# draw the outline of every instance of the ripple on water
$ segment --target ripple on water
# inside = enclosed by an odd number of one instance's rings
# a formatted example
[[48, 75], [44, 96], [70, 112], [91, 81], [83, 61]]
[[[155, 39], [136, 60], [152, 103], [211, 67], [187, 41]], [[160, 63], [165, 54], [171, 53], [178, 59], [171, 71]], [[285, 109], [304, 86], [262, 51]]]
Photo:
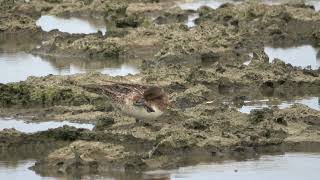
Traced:
[[8, 118], [0, 118], [0, 130], [13, 128], [19, 131], [27, 133], [32, 133], [40, 131], [44, 131], [49, 129], [61, 127], [65, 125], [66, 125], [78, 128], [82, 128], [92, 130], [94, 127], [94, 125], [92, 124], [72, 123], [74, 122], [63, 121], [61, 122], [57, 121], [37, 122], [38, 123], [32, 122], [28, 122], [21, 120], [12, 119]]
[[50, 74], [59, 75], [68, 75], [80, 73], [93, 72], [99, 72], [113, 76], [124, 76], [130, 74], [135, 74], [139, 73], [138, 66], [139, 66], [139, 62], [130, 61], [130, 64], [126, 62], [122, 61], [118, 59], [80, 59], [58, 58], [54, 58], [35, 56], [30, 54], [24, 53], [0, 53], [0, 83], [15, 82], [25, 80], [29, 76], [45, 76]]
[[41, 16], [36, 22], [36, 25], [40, 27], [45, 31], [50, 31], [56, 29], [57, 29], [62, 32], [73, 33], [82, 33], [86, 34], [95, 33], [99, 31], [101, 31], [104, 35], [106, 32], [106, 25], [103, 20], [85, 19], [74, 17], [68, 18], [64, 18], [55, 16], [47, 15], [43, 15], [45, 16]]
[[279, 103], [275, 103], [268, 100], [269, 99], [261, 100], [249, 101], [245, 101], [245, 105], [244, 105], [240, 108], [238, 110], [243, 113], [250, 113], [251, 110], [260, 109], [266, 108], [275, 107], [275, 106], [281, 109], [283, 109], [288, 108], [294, 104], [302, 104], [307, 106], [310, 108], [320, 111], [320, 101], [319, 97], [308, 97], [308, 98], [292, 100], [287, 101], [283, 101]]

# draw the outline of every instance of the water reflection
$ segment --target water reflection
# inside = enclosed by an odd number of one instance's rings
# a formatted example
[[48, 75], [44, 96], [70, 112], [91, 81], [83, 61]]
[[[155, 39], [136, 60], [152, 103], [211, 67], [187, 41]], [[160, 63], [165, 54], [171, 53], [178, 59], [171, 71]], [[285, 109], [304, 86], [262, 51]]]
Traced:
[[190, 167], [186, 167], [180, 168], [176, 170], [170, 171], [155, 171], [146, 173], [144, 180], [145, 179], [156, 179], [158, 176], [160, 179], [177, 180], [175, 179], [192, 180], [211, 180], [215, 179], [236, 180], [243, 179], [276, 180], [291, 179], [289, 180], [312, 179], [318, 179], [319, 175], [320, 167], [316, 165], [320, 163], [320, 154], [289, 153], [289, 154], [274, 156], [263, 156], [257, 160], [251, 160], [240, 162], [231, 161], [222, 163], [217, 163], [206, 165], [199, 165]]
[[0, 161], [0, 179], [6, 180], [10, 179], [12, 180], [17, 179], [17, 180], [21, 179], [44, 180], [52, 180], [57, 178], [45, 178], [37, 175], [35, 172], [28, 169], [30, 167], [35, 164], [35, 160], [25, 160], [23, 161], [18, 161], [16, 165], [10, 165], [9, 162]]
[[21, 120], [12, 119], [8, 118], [0, 118], [0, 130], [13, 128], [19, 131], [27, 133], [32, 133], [40, 131], [44, 131], [52, 128], [56, 128], [61, 127], [65, 125], [72, 126], [78, 128], [82, 128], [92, 130], [94, 127], [94, 125], [92, 124], [74, 123], [66, 121], [62, 121], [60, 122], [56, 121], [38, 122], [29, 122]]
[[[223, 179], [229, 180], [238, 179], [258, 179], [267, 180], [272, 179], [277, 180], [289, 179], [293, 180], [308, 179], [317, 179], [320, 166], [316, 165], [320, 163], [320, 154], [310, 153], [290, 153], [283, 155], [278, 155], [274, 156], [268, 155], [263, 156], [258, 159], [251, 159], [244, 161], [226, 161], [221, 163], [202, 164], [188, 167], [184, 167], [174, 170], [159, 170], [147, 172], [144, 173], [143, 178], [139, 175], [125, 174], [94, 175], [82, 176], [77, 177], [76, 179], [112, 179], [149, 180], [174, 180], [178, 179], [191, 180], [200, 180]], [[68, 179], [70, 178], [75, 179], [75, 177], [65, 177], [61, 175], [58, 177], [42, 177], [27, 168], [31, 167], [36, 161], [32, 159], [28, 160], [21, 158], [23, 160], [13, 161], [4, 160], [0, 161], [0, 179], [43, 179], [47, 180], [60, 179]]]
[[304, 46], [291, 47], [287, 48], [283, 48], [265, 47], [265, 49], [264, 49], [266, 53], [269, 57], [270, 61], [273, 61], [274, 58], [278, 58], [284, 61], [284, 62], [292, 64], [294, 66], [299, 66], [304, 67], [311, 66], [312, 69], [318, 69], [320, 66], [320, 58], [318, 54], [319, 50], [315, 48], [310, 45], [302, 45]]
[[305, 3], [309, 5], [313, 5], [314, 6], [316, 11], [319, 11], [320, 9], [320, 1], [318, 0], [306, 0]]
[[193, 14], [192, 14], [188, 16], [188, 22], [187, 20], [186, 25], [190, 28], [195, 26], [196, 25], [195, 22], [196, 19], [199, 18], [199, 14], [197, 13]]
[[36, 23], [38, 27], [39, 26], [45, 31], [50, 31], [56, 29], [57, 29], [62, 32], [75, 33], [82, 33], [86, 34], [95, 33], [99, 31], [101, 31], [104, 35], [106, 32], [106, 25], [104, 21], [103, 20], [101, 21], [93, 19], [87, 18], [80, 18], [76, 17], [66, 18], [59, 17], [48, 15], [44, 15], [39, 18]]
[[65, 142], [44, 142], [25, 143], [19, 144], [21, 145], [0, 148], [0, 180], [13, 179], [26, 179], [31, 180], [38, 179], [47, 180], [56, 179], [58, 178], [53, 178], [41, 177], [31, 170], [27, 169], [35, 164], [36, 159], [40, 159], [44, 157], [49, 153], [59, 148], [66, 146], [69, 143]]
[[0, 53], [0, 83], [16, 82], [19, 81], [24, 80], [29, 76], [44, 76], [49, 74], [60, 75], [67, 75], [79, 73], [94, 72], [99, 72], [113, 76], [122, 76], [130, 74], [135, 74], [139, 73], [138, 67], [140, 62], [134, 61], [127, 62], [117, 59], [80, 59], [60, 58], [44, 57], [36, 56], [29, 54], [20, 52], [22, 53]]
[[[180, 9], [191, 10], [196, 10], [202, 6], [206, 6], [216, 9], [225, 3], [242, 3], [246, 1], [244, 0], [186, 0], [178, 4], [178, 7], [182, 8]], [[278, 5], [290, 2], [286, 0], [260, 0], [260, 2], [265, 4], [272, 5]], [[305, 4], [314, 6], [316, 11], [319, 11], [320, 9], [320, 1], [318, 0], [304, 0]]]
[[223, 4], [229, 2], [234, 2], [231, 0], [185, 0], [187, 1], [178, 4], [178, 7], [185, 10], [196, 10], [202, 6], [207, 6], [211, 8], [215, 9], [219, 7]]
[[[291, 180], [310, 179], [318, 179], [320, 167], [316, 165], [320, 163], [320, 154], [312, 153], [290, 153], [283, 155], [275, 155], [277, 156], [265, 155], [258, 159], [251, 159], [244, 161], [226, 161], [221, 163], [203, 164], [195, 165], [197, 166], [184, 167], [174, 170], [160, 170], [147, 172], [141, 177], [128, 174], [129, 175], [116, 176], [113, 178], [107, 175], [100, 175], [80, 176], [79, 179], [113, 179], [152, 180], [171, 180], [182, 179], [186, 180], [190, 179], [195, 180], [228, 179], [228, 180], [235, 179], [256, 179], [267, 180], [271, 179], [275, 180], [291, 179]], [[32, 158], [31, 160], [22, 160], [13, 162], [7, 161], [0, 161], [0, 179], [58, 179], [68, 179], [68, 177], [42, 177], [27, 168], [32, 166], [35, 162]]]
[[[318, 11], [319, 11], [320, 7], [320, 1], [318, 0], [304, 0], [304, 2], [305, 4], [314, 6], [315, 10]], [[282, 0], [278, 1], [280, 0], [264, 0], [261, 2], [266, 4], [273, 5], [278, 5], [289, 2], [291, 1]]]
[[307, 106], [313, 109], [320, 111], [320, 98], [318, 97], [310, 97], [308, 98], [300, 99], [284, 101], [272, 101], [268, 99], [263, 100], [245, 101], [243, 106], [240, 108], [238, 110], [243, 113], [250, 113], [251, 110], [258, 109], [268, 108], [276, 106], [281, 109], [283, 109], [288, 108], [294, 104], [302, 104]]
[[40, 37], [38, 37], [26, 36], [24, 33], [20, 34], [4, 35], [0, 34], [0, 53], [14, 53], [22, 51], [29, 51], [36, 48], [40, 43]]

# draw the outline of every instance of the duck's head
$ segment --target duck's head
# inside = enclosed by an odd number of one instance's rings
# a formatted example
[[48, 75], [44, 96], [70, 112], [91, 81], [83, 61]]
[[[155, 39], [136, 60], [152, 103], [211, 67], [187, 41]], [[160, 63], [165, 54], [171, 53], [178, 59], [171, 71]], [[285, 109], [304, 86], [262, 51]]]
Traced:
[[169, 103], [168, 102], [168, 97], [164, 90], [158, 87], [150, 87], [144, 91], [143, 95], [138, 98], [137, 99], [134, 103], [135, 107], [136, 106], [144, 109], [148, 116], [158, 116], [162, 114], [165, 109], [166, 109]]

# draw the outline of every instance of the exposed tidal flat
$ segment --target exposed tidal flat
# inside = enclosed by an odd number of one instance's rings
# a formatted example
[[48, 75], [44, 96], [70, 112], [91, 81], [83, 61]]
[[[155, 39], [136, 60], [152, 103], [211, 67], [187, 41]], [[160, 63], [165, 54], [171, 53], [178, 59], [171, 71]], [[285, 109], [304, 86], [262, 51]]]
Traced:
[[[320, 113], [319, 109], [320, 85], [319, 55], [320, 31], [320, 15], [316, 1], [203, 1], [184, 1], [148, 0], [140, 1], [130, 0], [86, 1], [52, 0], [8, 1], [0, 0], [0, 95], [1, 137], [0, 177], [22, 176], [35, 178], [64, 179], [75, 177], [85, 179], [95, 178], [134, 179], [202, 179], [243, 177], [247, 179], [258, 172], [264, 179], [285, 176], [293, 179], [304, 176], [313, 179], [317, 167], [304, 166], [302, 162], [318, 163], [320, 148]], [[157, 86], [163, 88], [168, 94], [170, 105], [161, 116], [153, 120], [137, 122], [135, 118], [123, 114], [114, 107], [110, 98], [84, 88], [89, 85], [103, 85], [109, 82]], [[296, 171], [298, 167], [302, 169], [301, 173]], [[38, 151], [32, 154], [35, 147]]]

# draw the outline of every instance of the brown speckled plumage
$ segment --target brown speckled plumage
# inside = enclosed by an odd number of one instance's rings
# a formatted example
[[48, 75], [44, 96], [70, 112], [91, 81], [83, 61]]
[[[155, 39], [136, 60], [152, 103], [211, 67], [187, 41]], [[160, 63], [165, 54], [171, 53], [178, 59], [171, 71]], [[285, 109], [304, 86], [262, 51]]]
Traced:
[[82, 86], [89, 91], [106, 96], [112, 100], [115, 106], [122, 110], [126, 114], [138, 118], [142, 118], [149, 119], [154, 118], [160, 115], [167, 108], [168, 104], [168, 98], [165, 92], [161, 88], [157, 87], [143, 86], [144, 85], [112, 82], [111, 81], [101, 85], [88, 85]]

